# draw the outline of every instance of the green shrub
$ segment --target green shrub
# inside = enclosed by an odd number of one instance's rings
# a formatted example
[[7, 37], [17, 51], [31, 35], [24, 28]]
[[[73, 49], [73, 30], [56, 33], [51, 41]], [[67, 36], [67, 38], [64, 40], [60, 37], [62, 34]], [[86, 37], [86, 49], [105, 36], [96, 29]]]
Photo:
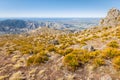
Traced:
[[116, 69], [120, 69], [120, 56], [115, 57], [112, 61], [113, 65]]
[[100, 36], [102, 37], [106, 37], [110, 35], [110, 33], [104, 33]]
[[6, 41], [0, 41], [0, 47], [3, 47], [5, 45]]
[[66, 55], [63, 60], [64, 65], [67, 66], [68, 69], [75, 70], [79, 65], [78, 59], [76, 55], [77, 54], [73, 54], [71, 53], [67, 55]]
[[49, 52], [56, 51], [56, 49], [54, 45], [52, 45], [48, 47], [48, 50]]
[[36, 55], [31, 56], [29, 59], [28, 57], [27, 64], [28, 66], [34, 63], [34, 61], [36, 57]]
[[116, 41], [112, 41], [106, 45], [109, 47], [116, 48], [120, 47], [119, 46], [119, 43]]
[[70, 69], [74, 70], [79, 66], [83, 65], [89, 61], [90, 59], [88, 52], [84, 50], [73, 50], [72, 52], [66, 55], [65, 56], [63, 60], [64, 65], [68, 67], [68, 69]]
[[103, 52], [101, 51], [97, 50], [93, 52], [90, 52], [89, 54], [90, 58], [95, 58], [101, 54]]
[[89, 62], [90, 58], [90, 57], [89, 53], [82, 53], [84, 54], [79, 54], [78, 59], [80, 63], [84, 65], [85, 63]]
[[48, 58], [47, 54], [43, 53], [45, 52], [41, 52], [37, 54], [35, 54], [32, 56], [27, 60], [27, 64], [28, 66], [31, 65], [35, 65], [43, 63], [48, 60]]
[[105, 58], [110, 59], [115, 57], [119, 55], [120, 55], [120, 51], [118, 49], [114, 48], [105, 48], [107, 49], [103, 50], [102, 54], [101, 54], [103, 58]]
[[71, 49], [68, 49], [64, 50], [63, 56], [64, 55], [66, 55], [72, 52], [74, 50], [70, 48]]
[[96, 67], [97, 67], [101, 66], [105, 64], [105, 61], [101, 58], [96, 58], [96, 60], [95, 58], [93, 62], [95, 66]]

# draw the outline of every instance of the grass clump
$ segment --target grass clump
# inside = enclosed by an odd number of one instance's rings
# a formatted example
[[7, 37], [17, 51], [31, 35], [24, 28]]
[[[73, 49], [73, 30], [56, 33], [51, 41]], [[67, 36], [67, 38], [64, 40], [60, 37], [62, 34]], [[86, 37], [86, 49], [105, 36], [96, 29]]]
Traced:
[[32, 56], [27, 60], [27, 64], [28, 66], [31, 65], [37, 65], [43, 63], [48, 60], [48, 57], [46, 53], [42, 52], [41, 52], [37, 54], [35, 54]]
[[51, 52], [56, 51], [56, 49], [54, 45], [50, 45], [48, 48], [48, 51]]
[[105, 63], [104, 59], [100, 58], [96, 58], [96, 60], [95, 58], [93, 62], [96, 68], [97, 67], [104, 65]]
[[81, 66], [88, 62], [90, 58], [89, 59], [89, 55], [87, 51], [83, 50], [73, 50], [72, 52], [66, 55], [65, 56], [63, 60], [63, 63], [66, 67], [67, 65], [67, 68], [71, 70], [75, 70], [76, 68]]
[[72, 52], [73, 50], [74, 49], [70, 48], [65, 50], [64, 51], [62, 55], [64, 55], [64, 56]]
[[93, 52], [88, 53], [90, 54], [89, 55], [91, 59], [95, 58], [101, 54], [103, 52], [99, 50], [97, 50]]
[[114, 67], [117, 69], [120, 69], [120, 56], [116, 56], [118, 57], [113, 58], [112, 62]]
[[69, 53], [71, 54], [66, 55], [63, 60], [64, 65], [67, 66], [68, 69], [74, 70], [79, 66], [78, 57], [77, 58], [76, 54], [75, 54]]
[[118, 49], [114, 48], [108, 48], [104, 50], [103, 50], [102, 54], [101, 54], [103, 58], [110, 59], [115, 57], [119, 55], [120, 55], [120, 51]]
[[115, 48], [119, 48], [119, 45], [117, 41], [112, 41], [106, 45], [109, 47]]
[[6, 43], [6, 41], [1, 41], [0, 43], [0, 47], [3, 47]]

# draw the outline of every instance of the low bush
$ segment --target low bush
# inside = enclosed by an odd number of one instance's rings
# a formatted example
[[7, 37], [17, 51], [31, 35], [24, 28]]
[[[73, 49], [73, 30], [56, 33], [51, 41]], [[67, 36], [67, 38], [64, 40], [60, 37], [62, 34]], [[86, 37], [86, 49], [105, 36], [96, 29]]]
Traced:
[[32, 56], [27, 60], [27, 64], [28, 66], [31, 65], [35, 65], [43, 63], [48, 60], [48, 58], [47, 54], [43, 53], [45, 52], [41, 52], [37, 54], [35, 54]]
[[52, 45], [48, 47], [48, 50], [49, 52], [56, 51], [56, 49], [54, 45]]
[[112, 61], [113, 65], [116, 69], [120, 69], [120, 56], [115, 57]]
[[74, 50], [71, 48], [64, 50], [63, 51], [62, 55], [64, 55], [64, 56], [72, 52]]
[[107, 48], [104, 50], [103, 51], [101, 55], [103, 58], [110, 59], [120, 55], [120, 51], [118, 49], [114, 48]]
[[94, 67], [98, 67], [104, 65], [105, 63], [104, 59], [100, 58], [96, 58], [95, 60], [94, 58], [93, 64], [96, 66]]
[[66, 55], [65, 56], [63, 60], [64, 65], [68, 67], [68, 69], [70, 69], [74, 70], [79, 66], [83, 65], [88, 62], [90, 58], [89, 59], [89, 55], [87, 51], [83, 50], [73, 50], [72, 52]]
[[93, 52], [90, 52], [89, 55], [91, 59], [93, 58], [96, 58], [98, 56], [103, 52], [101, 51], [97, 50]]
[[1, 41], [0, 43], [0, 47], [3, 47], [5, 45], [6, 41]]
[[106, 45], [109, 47], [115, 48], [119, 48], [119, 43], [116, 41], [112, 41]]
[[63, 60], [63, 64], [66, 66], [67, 66], [68, 69], [74, 70], [79, 66], [78, 57], [77, 58], [76, 54], [69, 53], [71, 54], [66, 55]]

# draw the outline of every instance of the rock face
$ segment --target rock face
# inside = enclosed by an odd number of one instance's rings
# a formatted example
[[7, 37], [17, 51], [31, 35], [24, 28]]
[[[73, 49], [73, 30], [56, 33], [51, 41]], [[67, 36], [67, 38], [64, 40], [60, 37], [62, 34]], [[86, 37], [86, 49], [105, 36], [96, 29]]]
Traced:
[[110, 9], [106, 17], [107, 18], [102, 19], [100, 22], [100, 26], [110, 26], [114, 27], [118, 25], [120, 25], [120, 10], [113, 8], [111, 9]]

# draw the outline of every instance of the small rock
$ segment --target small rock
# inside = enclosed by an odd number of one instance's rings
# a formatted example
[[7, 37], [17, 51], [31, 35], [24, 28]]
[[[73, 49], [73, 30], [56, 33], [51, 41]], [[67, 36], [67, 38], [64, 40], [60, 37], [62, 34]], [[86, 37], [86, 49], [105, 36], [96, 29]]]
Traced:
[[59, 41], [57, 40], [51, 40], [50, 43], [55, 45], [59, 45]]
[[101, 80], [112, 80], [111, 76], [107, 74], [107, 75], [102, 76], [100, 79]]
[[86, 45], [84, 46], [80, 49], [91, 51], [95, 51], [94, 47], [90, 45]]

